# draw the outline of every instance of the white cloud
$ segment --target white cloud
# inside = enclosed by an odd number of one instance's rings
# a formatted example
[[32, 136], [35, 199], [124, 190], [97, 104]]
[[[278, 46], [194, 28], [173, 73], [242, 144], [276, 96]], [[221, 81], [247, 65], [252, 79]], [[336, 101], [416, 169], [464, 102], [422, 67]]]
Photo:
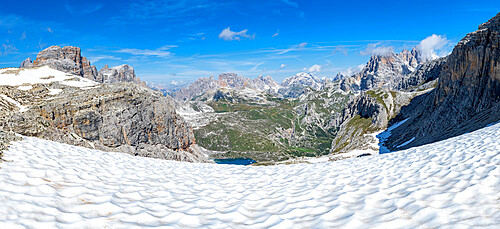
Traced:
[[360, 54], [363, 55], [387, 55], [393, 52], [393, 48], [390, 46], [382, 46], [381, 42], [377, 42], [379, 43], [368, 44], [365, 50], [361, 51]]
[[320, 72], [322, 68], [322, 66], [317, 64], [315, 64], [309, 68], [308, 71], [309, 72]]
[[53, 30], [49, 27], [47, 27], [47, 31], [51, 33], [53, 33]]
[[286, 65], [285, 64], [281, 64], [281, 66], [279, 68], [280, 70], [286, 67]]
[[425, 61], [428, 60], [434, 59], [440, 57], [437, 53], [437, 51], [442, 49], [444, 47], [449, 43], [449, 40], [444, 36], [434, 34], [430, 36], [429, 36], [423, 40], [417, 45], [417, 49], [420, 50], [421, 54], [421, 59]]
[[306, 42], [302, 42], [304, 43], [300, 43], [298, 46], [299, 49], [305, 48], [306, 47], [308, 43]]
[[163, 46], [157, 49], [152, 50], [146, 49], [140, 49], [126, 48], [118, 50], [115, 52], [121, 53], [125, 53], [133, 55], [155, 56], [162, 57], [170, 56], [172, 53], [169, 51], [165, 51], [178, 46], [172, 45], [165, 45], [167, 46]]
[[26, 39], [26, 32], [23, 32], [21, 36], [20, 40], [22, 40]]
[[237, 32], [235, 32], [230, 30], [230, 27], [229, 27], [225, 29], [219, 34], [219, 39], [222, 39], [227, 41], [234, 40], [240, 40], [243, 38], [248, 38], [253, 39], [255, 35], [248, 35], [247, 32], [249, 30], [245, 29], [241, 31]]

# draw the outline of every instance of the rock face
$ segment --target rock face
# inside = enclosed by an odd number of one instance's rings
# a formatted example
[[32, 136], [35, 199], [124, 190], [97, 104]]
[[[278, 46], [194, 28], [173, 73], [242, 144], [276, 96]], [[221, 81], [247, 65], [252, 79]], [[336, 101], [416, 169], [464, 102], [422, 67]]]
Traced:
[[[387, 142], [388, 149], [402, 149], [425, 144], [445, 139], [481, 128], [493, 122], [500, 120], [500, 13], [485, 23], [479, 26], [479, 30], [471, 33], [461, 40], [448, 57], [446, 62], [441, 68], [436, 89], [429, 93], [416, 98], [406, 107], [402, 111], [394, 121], [399, 121], [408, 119], [404, 124], [392, 131], [392, 135]], [[410, 143], [398, 148], [403, 143], [413, 139]]]
[[419, 86], [429, 82], [437, 79], [441, 72], [442, 66], [446, 63], [447, 57], [440, 58], [423, 63], [420, 67], [410, 74], [403, 76], [399, 82], [395, 86], [393, 89], [400, 90], [404, 90]]
[[283, 87], [279, 89], [278, 93], [282, 95], [286, 98], [295, 98], [305, 93], [307, 88], [311, 88], [315, 90], [320, 90], [322, 87], [322, 80], [316, 77], [309, 73], [302, 72], [284, 80], [281, 86]]
[[253, 82], [252, 82], [254, 87], [259, 90], [268, 92], [272, 93], [276, 93], [279, 90], [280, 86], [277, 82], [272, 79], [271, 76], [262, 77], [262, 75], [253, 80]]
[[110, 68], [106, 65], [99, 71], [98, 75], [94, 81], [104, 83], [126, 82], [132, 82], [141, 83], [141, 81], [136, 77], [134, 69], [130, 66], [125, 64], [123, 65], [122, 65]]
[[19, 68], [32, 68], [33, 66], [32, 60], [28, 57], [28, 58], [24, 60], [21, 64]]
[[372, 56], [366, 66], [358, 73], [351, 77], [344, 78], [341, 82], [341, 89], [345, 91], [362, 91], [380, 87], [391, 89], [395, 88], [399, 81], [402, 77], [411, 73], [416, 70], [416, 69], [423, 61], [420, 60], [420, 52], [415, 48], [410, 51], [404, 50], [397, 54], [391, 51], [390, 53], [382, 55], [376, 55]]
[[61, 47], [57, 46], [52, 46], [38, 53], [36, 60], [32, 64], [30, 58], [28, 58], [22, 62], [20, 68], [25, 68], [38, 67], [46, 65], [54, 69], [73, 74], [101, 83], [128, 82], [133, 82], [145, 85], [136, 76], [133, 68], [126, 64], [110, 68], [107, 65], [98, 72], [95, 66], [91, 64], [87, 58], [81, 56], [81, 48], [70, 46]]
[[66, 46], [62, 48], [58, 46], [52, 46], [38, 53], [36, 60], [33, 62], [33, 66], [36, 67], [47, 65], [54, 69], [84, 77], [84, 78], [93, 79], [96, 77], [97, 73], [95, 66], [90, 65], [90, 62], [86, 58], [81, 56], [81, 49], [77, 47], [70, 46]]
[[[55, 141], [109, 151], [125, 152], [134, 155], [182, 161], [199, 162], [207, 162], [206, 158], [196, 144], [192, 130], [182, 118], [176, 113], [173, 99], [136, 83], [92, 84], [95, 86], [73, 86], [86, 79], [72, 75], [61, 81], [56, 81], [44, 84], [33, 84], [29, 86], [0, 86], [0, 130], [13, 132], [28, 136], [33, 136]], [[40, 70], [39, 78], [49, 78], [43, 72], [44, 68]], [[18, 73], [20, 78], [27, 70], [23, 70]], [[29, 71], [38, 71], [33, 69]]]

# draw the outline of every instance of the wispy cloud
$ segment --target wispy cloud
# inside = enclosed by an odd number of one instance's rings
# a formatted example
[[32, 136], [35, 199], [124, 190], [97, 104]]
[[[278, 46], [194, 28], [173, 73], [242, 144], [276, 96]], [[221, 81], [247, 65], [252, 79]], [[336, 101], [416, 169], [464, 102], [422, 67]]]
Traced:
[[166, 57], [172, 55], [171, 51], [166, 51], [177, 46], [173, 45], [167, 45], [153, 50], [147, 49], [126, 48], [121, 49], [114, 52], [123, 53], [124, 53], [132, 55], [151, 56]]
[[52, 28], [48, 27], [47, 26], [47, 30], [49, 33], [53, 33], [53, 32]]
[[301, 43], [296, 45], [294, 45], [288, 48], [280, 50], [276, 53], [279, 55], [281, 55], [292, 51], [304, 49], [307, 45], [308, 43], [306, 42]]
[[136, 21], [139, 20], [165, 19], [188, 22], [183, 19], [196, 15], [199, 17], [205, 16], [222, 6], [227, 4], [223, 3], [206, 0], [161, 0], [157, 1], [143, 0], [132, 0], [123, 11], [123, 14], [120, 20]]
[[65, 9], [71, 14], [76, 15], [85, 15], [90, 14], [99, 10], [104, 7], [104, 5], [100, 3], [93, 4], [89, 4], [87, 3], [84, 5], [73, 5], [68, 2], [67, 1], [64, 5]]
[[22, 40], [26, 39], [26, 32], [23, 32], [21, 36], [20, 40]]
[[0, 54], [1, 56], [6, 55], [7, 55], [18, 50], [13, 44], [2, 44], [0, 48]]
[[252, 67], [249, 71], [252, 72], [257, 70], [260, 66], [264, 64], [264, 62], [261, 62], [257, 64]]
[[225, 29], [219, 34], [219, 39], [222, 39], [226, 41], [239, 40], [243, 39], [242, 38], [248, 39], [252, 39], [255, 37], [255, 33], [254, 35], [248, 35], [247, 32], [249, 30], [245, 29], [244, 30], [237, 32], [231, 31], [230, 27], [229, 27]]
[[381, 41], [377, 43], [374, 43], [368, 44], [364, 51], [360, 51], [361, 56], [362, 55], [387, 55], [393, 52], [393, 48], [390, 46], [384, 46]]
[[297, 8], [299, 7], [298, 3], [290, 0], [282, 0], [282, 2], [283, 2], [287, 5], [292, 7]]
[[278, 29], [277, 32], [272, 35], [272, 37], [274, 37], [278, 36], [280, 31]]
[[89, 56], [88, 58], [91, 63], [95, 63], [100, 61], [101, 60], [121, 60], [121, 58], [119, 57], [117, 57], [109, 55], [102, 55], [98, 56]]

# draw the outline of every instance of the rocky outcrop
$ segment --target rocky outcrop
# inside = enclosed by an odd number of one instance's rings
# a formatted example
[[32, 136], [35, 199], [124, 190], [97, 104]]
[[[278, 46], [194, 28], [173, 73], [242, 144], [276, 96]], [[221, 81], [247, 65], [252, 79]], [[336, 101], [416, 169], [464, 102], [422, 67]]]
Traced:
[[[479, 26], [479, 30], [471, 33], [461, 40], [448, 57], [446, 62], [441, 68], [436, 89], [427, 94], [417, 97], [395, 118], [394, 122], [408, 119], [404, 124], [393, 130], [391, 136], [386, 143], [389, 149], [404, 149], [445, 139], [481, 128], [493, 122], [500, 120], [500, 13], [487, 22]], [[413, 139], [410, 143], [397, 148], [403, 143]]]
[[[24, 135], [37, 137], [60, 142], [108, 151], [115, 151], [128, 153], [134, 155], [174, 160], [196, 162], [208, 162], [196, 144], [192, 130], [187, 124], [175, 111], [173, 99], [150, 89], [134, 83], [97, 84], [92, 87], [84, 87], [80, 88], [66, 85], [65, 81], [32, 85], [30, 89], [18, 89], [14, 86], [0, 86], [0, 94], [9, 99], [0, 99], [0, 106], [7, 109], [0, 109], [0, 130], [10, 131]], [[25, 110], [20, 109], [21, 105]]]
[[19, 68], [33, 68], [33, 64], [31, 59], [28, 56], [28, 58], [24, 60], [21, 64]]
[[406, 50], [406, 49], [399, 53], [392, 52], [385, 54], [381, 54], [372, 56], [364, 68], [358, 73], [350, 77], [344, 78], [341, 82], [341, 89], [345, 91], [362, 91], [374, 88], [380, 88], [395, 89], [402, 77], [411, 73], [416, 70], [419, 65], [423, 62], [420, 57], [419, 51], [415, 48], [410, 51]]
[[403, 76], [399, 82], [398, 81], [394, 89], [399, 90], [404, 90], [416, 88], [419, 89], [427, 89], [425, 88], [419, 88], [419, 87], [438, 78], [441, 72], [442, 67], [446, 62], [447, 57], [440, 58], [423, 63], [420, 67], [410, 74]]
[[336, 153], [347, 152], [356, 149], [368, 149], [377, 150], [378, 146], [376, 147], [374, 135], [372, 133], [386, 129], [390, 120], [398, 114], [403, 106], [408, 105], [414, 97], [425, 93], [425, 91], [406, 92], [390, 91], [387, 89], [379, 88], [366, 91], [357, 96], [352, 98], [345, 106], [343, 110], [337, 114], [333, 113], [331, 120], [331, 125], [339, 130], [338, 131], [332, 143], [331, 152]]
[[81, 56], [81, 48], [70, 46], [61, 47], [57, 46], [52, 46], [38, 53], [36, 60], [32, 63], [29, 57], [21, 64], [20, 68], [27, 68], [44, 66], [46, 65], [52, 68], [68, 73], [74, 74], [100, 83], [129, 82], [133, 82], [141, 84], [144, 86], [146, 85], [136, 77], [134, 69], [130, 66], [126, 64], [110, 68], [107, 65], [98, 72], [95, 66], [91, 64], [89, 60], [85, 57]]
[[130, 66], [125, 64], [123, 65], [122, 65], [110, 68], [106, 65], [99, 71], [98, 75], [94, 81], [102, 83], [128, 82], [142, 83], [141, 82], [137, 77], [136, 77], [134, 69]]
[[36, 59], [33, 63], [33, 67], [37, 67], [46, 65], [54, 69], [84, 77], [84, 78], [93, 79], [96, 77], [97, 73], [95, 66], [90, 65], [90, 62], [86, 58], [81, 56], [81, 49], [77, 47], [70, 46], [66, 46], [62, 48], [58, 46], [50, 46], [49, 48], [45, 49], [38, 54]]

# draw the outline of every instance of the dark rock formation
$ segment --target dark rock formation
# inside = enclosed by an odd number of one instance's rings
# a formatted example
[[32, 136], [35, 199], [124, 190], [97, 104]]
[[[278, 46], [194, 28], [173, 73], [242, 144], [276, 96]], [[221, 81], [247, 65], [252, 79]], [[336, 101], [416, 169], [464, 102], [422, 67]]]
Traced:
[[24, 60], [21, 64], [19, 68], [33, 68], [33, 64], [31, 59], [28, 56], [28, 58]]
[[442, 67], [446, 62], [447, 57], [440, 58], [423, 63], [419, 68], [410, 74], [403, 76], [399, 82], [395, 85], [394, 89], [399, 90], [404, 90], [414, 88], [429, 82], [437, 79], [441, 72]]
[[[479, 30], [471, 33], [461, 40], [448, 57], [446, 62], [441, 68], [437, 88], [431, 92], [416, 98], [395, 118], [393, 122], [408, 119], [404, 124], [392, 131], [392, 135], [387, 142], [388, 149], [402, 149], [430, 143], [448, 138], [481, 128], [493, 122], [500, 120], [500, 13], [485, 23], [479, 26]], [[415, 138], [412, 142], [402, 147], [396, 147], [413, 138]]]

